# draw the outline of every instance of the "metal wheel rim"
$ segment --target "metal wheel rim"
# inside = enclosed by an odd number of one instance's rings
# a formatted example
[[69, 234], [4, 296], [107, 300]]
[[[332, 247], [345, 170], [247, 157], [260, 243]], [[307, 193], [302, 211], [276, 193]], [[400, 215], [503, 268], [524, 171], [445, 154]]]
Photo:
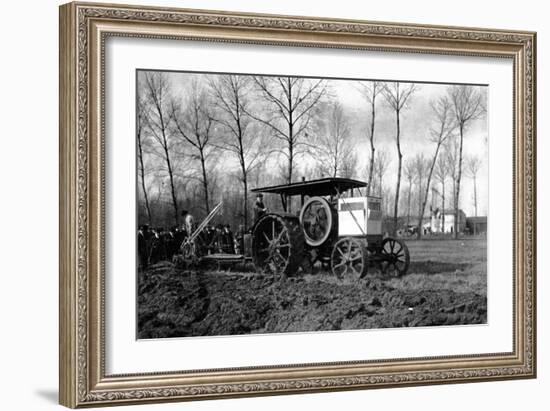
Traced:
[[408, 267], [405, 245], [400, 241], [393, 239], [385, 239], [382, 245], [381, 253], [386, 259], [382, 261], [381, 266], [384, 273], [394, 276], [399, 276], [403, 275]]
[[335, 276], [341, 279], [347, 277], [360, 278], [364, 275], [366, 262], [364, 246], [363, 248], [360, 243], [352, 239], [345, 239], [337, 242], [334, 247], [331, 258], [332, 271]]
[[[328, 238], [332, 230], [333, 220], [332, 212], [327, 201], [321, 197], [311, 197], [304, 205], [300, 213], [300, 222], [303, 228], [303, 232], [307, 243], [312, 246], [321, 246]], [[321, 222], [323, 226], [320, 232]], [[315, 206], [316, 210], [312, 211]]]
[[290, 238], [286, 228], [281, 222], [272, 217], [270, 227], [266, 227], [269, 232], [261, 231], [262, 237], [259, 241], [262, 246], [258, 251], [258, 255], [262, 260], [261, 265], [264, 271], [272, 273], [283, 273], [288, 263], [290, 247]]

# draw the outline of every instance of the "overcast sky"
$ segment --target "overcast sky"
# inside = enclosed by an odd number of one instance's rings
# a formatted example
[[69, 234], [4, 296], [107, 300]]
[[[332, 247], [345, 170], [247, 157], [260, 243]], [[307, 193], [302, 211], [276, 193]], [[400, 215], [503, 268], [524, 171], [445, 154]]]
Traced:
[[[429, 141], [429, 132], [434, 120], [430, 103], [446, 93], [448, 85], [442, 84], [418, 84], [418, 89], [411, 98], [407, 108], [401, 112], [401, 144], [404, 161], [412, 158], [418, 153], [422, 153], [431, 160], [435, 149], [435, 144]], [[351, 126], [351, 137], [357, 153], [366, 153], [358, 156], [358, 177], [366, 181], [366, 170], [370, 147], [367, 135], [367, 126], [370, 115], [370, 108], [358, 89], [359, 80], [329, 79], [328, 83], [330, 91], [343, 106]], [[475, 155], [483, 159], [483, 166], [479, 172], [477, 181], [478, 203], [478, 215], [487, 215], [488, 171], [488, 153], [487, 146], [489, 138], [487, 119], [484, 117], [473, 122], [466, 132], [464, 142], [464, 156]], [[389, 153], [391, 162], [385, 176], [384, 185], [394, 188], [397, 176], [397, 152], [395, 140], [395, 114], [385, 102], [383, 96], [379, 94], [377, 101], [375, 144], [377, 149], [383, 148]], [[200, 73], [169, 72], [168, 76], [172, 84], [172, 89], [175, 94], [185, 96], [187, 88], [193, 79], [203, 83], [207, 75]], [[463, 173], [461, 188], [461, 206], [468, 215], [474, 215], [473, 190], [473, 180]], [[451, 179], [447, 184], [448, 193], [445, 205], [450, 208], [451, 199], [450, 195]], [[302, 166], [315, 160], [305, 157], [301, 162]], [[487, 93], [487, 86], [480, 86], [481, 91]], [[402, 178], [403, 191], [407, 187]]]

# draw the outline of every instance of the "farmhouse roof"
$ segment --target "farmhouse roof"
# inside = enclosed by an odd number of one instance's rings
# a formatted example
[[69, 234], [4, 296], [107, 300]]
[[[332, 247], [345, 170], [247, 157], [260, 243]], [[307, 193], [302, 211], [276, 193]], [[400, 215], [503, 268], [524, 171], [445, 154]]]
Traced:
[[344, 192], [351, 189], [356, 188], [366, 187], [368, 183], [357, 180], [345, 178], [323, 178], [315, 180], [304, 181], [288, 184], [257, 188], [251, 190], [252, 192], [271, 193], [280, 194], [290, 196], [298, 195], [317, 196], [326, 196]]

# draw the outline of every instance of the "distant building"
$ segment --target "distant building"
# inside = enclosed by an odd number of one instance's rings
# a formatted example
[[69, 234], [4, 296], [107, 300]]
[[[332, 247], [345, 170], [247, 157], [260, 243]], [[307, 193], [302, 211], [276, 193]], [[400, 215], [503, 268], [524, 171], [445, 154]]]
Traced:
[[[436, 210], [432, 210], [431, 216], [430, 227], [432, 233], [454, 233], [455, 209], [447, 209], [443, 210], [439, 209], [434, 209]], [[464, 232], [466, 226], [466, 222], [467, 218], [463, 210], [459, 209], [458, 217], [459, 215], [458, 226], [459, 232]]]
[[466, 225], [468, 229], [469, 233], [474, 234], [472, 235], [485, 234], [487, 233], [487, 216], [481, 216], [479, 217], [468, 217], [466, 220]]
[[[422, 218], [422, 233], [423, 235], [427, 234], [431, 232], [431, 218], [429, 216]], [[416, 233], [417, 227], [418, 227], [419, 219], [417, 216], [411, 216], [410, 221], [408, 228], [410, 233]]]

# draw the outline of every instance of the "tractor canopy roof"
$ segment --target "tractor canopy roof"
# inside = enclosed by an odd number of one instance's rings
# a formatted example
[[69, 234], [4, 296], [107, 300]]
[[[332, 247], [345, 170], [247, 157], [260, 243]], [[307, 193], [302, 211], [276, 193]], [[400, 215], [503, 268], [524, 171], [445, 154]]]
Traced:
[[266, 187], [256, 188], [250, 191], [258, 193], [269, 193], [278, 194], [286, 196], [304, 195], [305, 196], [326, 196], [340, 194], [348, 190], [356, 188], [366, 187], [367, 183], [353, 179], [343, 178], [321, 178], [323, 179], [312, 180]]

